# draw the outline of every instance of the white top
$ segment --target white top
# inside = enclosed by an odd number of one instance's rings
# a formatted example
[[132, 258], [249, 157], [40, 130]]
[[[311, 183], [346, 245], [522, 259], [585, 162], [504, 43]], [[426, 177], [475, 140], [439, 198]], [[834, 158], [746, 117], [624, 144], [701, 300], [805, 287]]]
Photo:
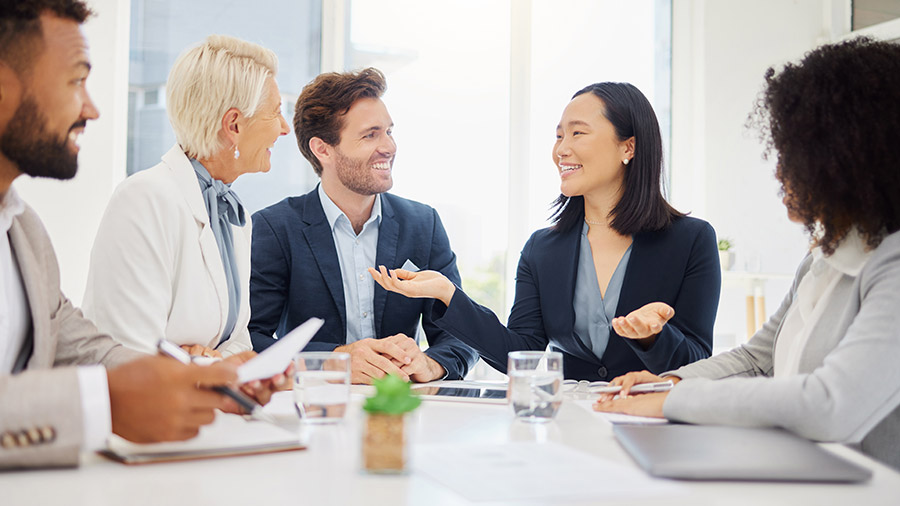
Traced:
[[814, 261], [798, 286], [796, 302], [789, 309], [775, 343], [774, 354], [774, 377], [787, 377], [798, 374], [801, 355], [812, 332], [829, 303], [835, 288], [843, 275], [856, 278], [871, 255], [856, 228], [853, 228], [841, 242], [831, 256], [825, 256], [819, 246], [810, 250]]

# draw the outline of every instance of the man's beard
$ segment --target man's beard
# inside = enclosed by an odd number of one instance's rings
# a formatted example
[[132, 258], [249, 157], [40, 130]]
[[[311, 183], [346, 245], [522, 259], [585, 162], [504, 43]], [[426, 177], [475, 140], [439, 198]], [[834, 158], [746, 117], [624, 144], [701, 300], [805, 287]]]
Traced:
[[374, 176], [370, 173], [367, 167], [369, 161], [361, 161], [348, 157], [337, 151], [337, 159], [336, 170], [338, 178], [345, 187], [357, 194], [366, 196], [379, 194], [388, 191], [392, 186], [392, 180], [387, 182], [376, 180]]
[[[37, 104], [31, 96], [25, 96], [8, 124], [0, 140], [0, 152], [8, 159], [17, 165], [20, 172], [35, 177], [44, 177], [63, 180], [73, 178], [77, 171], [77, 154], [67, 147], [67, 136], [60, 140], [56, 138], [45, 129], [46, 121]], [[73, 128], [83, 126], [87, 122], [83, 120], [71, 126]]]

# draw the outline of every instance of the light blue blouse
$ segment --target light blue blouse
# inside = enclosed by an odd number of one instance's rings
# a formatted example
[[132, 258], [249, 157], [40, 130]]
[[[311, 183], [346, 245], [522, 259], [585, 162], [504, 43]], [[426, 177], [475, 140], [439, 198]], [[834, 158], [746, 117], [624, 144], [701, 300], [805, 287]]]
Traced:
[[229, 339], [235, 327], [240, 301], [240, 285], [234, 249], [234, 245], [231, 225], [244, 226], [246, 222], [243, 207], [238, 197], [231, 189], [229, 185], [211, 177], [207, 169], [197, 159], [189, 158], [195, 171], [210, 221], [210, 226], [217, 243], [225, 273], [228, 295], [228, 311], [225, 326], [219, 344], [223, 343]]
[[602, 359], [608, 344], [611, 327], [611, 320], [614, 318], [622, 287], [625, 273], [632, 249], [630, 244], [620, 260], [610, 280], [604, 298], [601, 294], [592, 255], [591, 247], [587, 237], [589, 226], [585, 222], [583, 226], [577, 270], [573, 305], [575, 313], [574, 333], [594, 354], [598, 359]]

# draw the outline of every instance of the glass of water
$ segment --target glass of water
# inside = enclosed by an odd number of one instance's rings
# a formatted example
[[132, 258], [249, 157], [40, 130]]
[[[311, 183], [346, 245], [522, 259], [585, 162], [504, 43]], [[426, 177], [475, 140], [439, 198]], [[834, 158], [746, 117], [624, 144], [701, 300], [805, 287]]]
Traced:
[[562, 400], [562, 383], [563, 379], [562, 362], [562, 355], [558, 352], [518, 351], [508, 353], [509, 394], [511, 406], [517, 419], [529, 422], [548, 422], [555, 417]]
[[301, 419], [304, 423], [331, 423], [340, 421], [344, 417], [349, 399], [350, 385], [350, 354], [341, 352], [302, 352], [297, 354], [294, 360], [295, 368], [293, 386], [294, 401]]

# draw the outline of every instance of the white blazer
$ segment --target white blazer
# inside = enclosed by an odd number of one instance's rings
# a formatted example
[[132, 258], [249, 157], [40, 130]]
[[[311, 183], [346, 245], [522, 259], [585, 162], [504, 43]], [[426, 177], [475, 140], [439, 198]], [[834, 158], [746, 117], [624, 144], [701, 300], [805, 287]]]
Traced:
[[82, 310], [99, 328], [127, 346], [144, 352], [155, 353], [156, 342], [163, 337], [177, 344], [198, 344], [217, 349], [226, 356], [252, 348], [247, 327], [249, 319], [249, 280], [251, 227], [249, 215], [245, 214], [246, 226], [233, 228], [234, 248], [240, 283], [240, 302], [236, 323], [230, 339], [218, 346], [226, 323], [228, 308], [227, 284], [223, 265], [194, 169], [180, 147], [176, 145], [162, 157], [161, 163], [126, 179], [116, 189], [101, 221], [91, 254], [90, 268]]

